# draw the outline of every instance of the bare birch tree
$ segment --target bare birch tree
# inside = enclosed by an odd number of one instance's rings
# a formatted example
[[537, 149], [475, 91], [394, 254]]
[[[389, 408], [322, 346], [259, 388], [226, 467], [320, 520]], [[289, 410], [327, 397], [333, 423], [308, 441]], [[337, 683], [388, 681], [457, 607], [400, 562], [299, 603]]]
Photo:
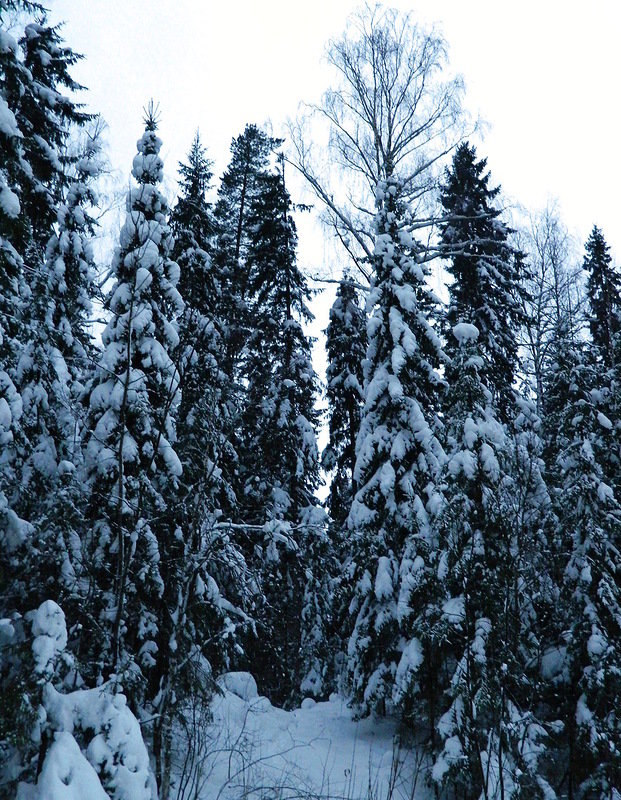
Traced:
[[[435, 30], [428, 31], [416, 24], [410, 15], [368, 4], [350, 19], [345, 36], [328, 44], [327, 59], [336, 72], [337, 82], [324, 95], [321, 104], [306, 106], [306, 113], [289, 127], [294, 149], [291, 162], [303, 175], [324, 207], [324, 219], [367, 279], [374, 245], [373, 219], [376, 212], [376, 189], [379, 181], [397, 177], [403, 188], [403, 197], [414, 210], [413, 231], [424, 237], [435, 220], [430, 198], [434, 193], [439, 163], [460, 140], [464, 125], [461, 103], [463, 88], [461, 77], [444, 78], [447, 54], [445, 41]], [[311, 141], [322, 124], [328, 124], [329, 144], [323, 163]]]
[[562, 221], [557, 203], [551, 202], [544, 209], [529, 216], [526, 228], [519, 232], [520, 248], [525, 252], [529, 265], [528, 297], [525, 301], [524, 310], [528, 321], [523, 330], [523, 346], [526, 355], [525, 366], [536, 396], [537, 408], [541, 412], [544, 376], [550, 355], [550, 346], [561, 323], [565, 324], [569, 330], [575, 332], [580, 323], [584, 299], [582, 271], [577, 255], [576, 243]]

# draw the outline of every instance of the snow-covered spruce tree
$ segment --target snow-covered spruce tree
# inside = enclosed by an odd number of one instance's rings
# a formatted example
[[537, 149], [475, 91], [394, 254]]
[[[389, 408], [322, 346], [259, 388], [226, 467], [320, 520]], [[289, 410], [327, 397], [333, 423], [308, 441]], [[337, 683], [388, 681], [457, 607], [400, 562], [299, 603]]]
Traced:
[[173, 447], [175, 439], [174, 415], [178, 401], [178, 374], [169, 354], [179, 344], [174, 319], [184, 308], [176, 287], [180, 269], [169, 257], [173, 239], [167, 222], [168, 206], [158, 186], [163, 174], [156, 118], [151, 104], [145, 117], [145, 132], [138, 141], [132, 171], [137, 184], [128, 191], [127, 215], [112, 266], [114, 283], [105, 302], [111, 317], [102, 335], [103, 353], [88, 392], [89, 411], [85, 441], [85, 462], [90, 498], [88, 512], [91, 533], [87, 543], [96, 586], [85, 606], [79, 654], [94, 673], [118, 674], [125, 683], [132, 703], [141, 701], [136, 683], [156, 663], [158, 630], [169, 609], [162, 607], [163, 585], [161, 554], [181, 532], [170, 527], [164, 500], [181, 473], [181, 465]]
[[[170, 223], [175, 239], [173, 255], [180, 268], [179, 290], [186, 306], [178, 321], [179, 344], [175, 352], [175, 360], [180, 370], [182, 397], [179, 413], [177, 451], [184, 467], [181, 492], [187, 502], [183, 512], [190, 527], [200, 526], [200, 519], [208, 504], [210, 511], [230, 518], [236, 501], [231, 486], [237, 458], [233, 441], [236, 409], [232, 406], [234, 395], [221, 366], [225, 353], [224, 330], [226, 324], [221, 315], [223, 298], [222, 277], [212, 256], [215, 226], [212, 210], [206, 198], [211, 177], [210, 164], [197, 133], [188, 156], [188, 163], [180, 165], [180, 195], [171, 215]], [[199, 486], [203, 501], [197, 504], [195, 493]]]
[[[336, 561], [344, 563], [349, 555], [346, 522], [356, 490], [353, 478], [356, 458], [356, 444], [364, 395], [363, 361], [366, 355], [366, 313], [361, 306], [357, 288], [350, 275], [345, 273], [338, 287], [335, 300], [330, 311], [330, 320], [326, 333], [326, 351], [328, 359], [326, 396], [328, 401], [329, 427], [329, 440], [322, 454], [322, 468], [332, 474], [327, 505], [331, 519], [330, 536]], [[346, 640], [342, 634], [347, 630], [348, 607], [350, 587], [338, 571], [333, 588], [333, 606], [327, 633], [331, 639], [335, 676], [342, 677], [342, 667]]]
[[600, 228], [594, 226], [585, 246], [584, 270], [587, 274], [587, 316], [592, 340], [595, 346], [598, 362], [606, 369], [606, 377], [601, 376], [600, 385], [604, 395], [599, 409], [609, 417], [613, 426], [609, 449], [603, 454], [601, 464], [606, 481], [614, 487], [617, 500], [621, 489], [621, 402], [619, 398], [621, 383], [621, 270], [613, 263], [609, 247]]
[[585, 245], [586, 250], [583, 267], [588, 274], [587, 281], [587, 293], [589, 304], [589, 325], [592, 338], [603, 362], [608, 368], [612, 365], [615, 336], [621, 332], [621, 271], [613, 265], [610, 250], [600, 229], [595, 225]]
[[211, 209], [205, 198], [211, 176], [210, 165], [197, 134], [192, 144], [187, 163], [180, 166], [180, 196], [169, 220], [175, 239], [172, 254], [180, 270], [179, 287], [186, 307], [178, 318], [179, 342], [172, 354], [180, 375], [181, 398], [178, 414], [176, 450], [183, 468], [178, 484], [171, 484], [172, 494], [164, 493], [170, 529], [179, 533], [160, 542], [161, 571], [164, 583], [163, 606], [166, 610], [159, 624], [157, 665], [151, 674], [152, 693], [158, 698], [154, 705], [154, 747], [158, 782], [161, 800], [169, 796], [170, 787], [173, 726], [199, 695], [195, 683], [204, 687], [203, 703], [209, 700], [209, 683], [218, 672], [230, 667], [231, 659], [241, 647], [239, 629], [247, 624], [247, 616], [238, 606], [248, 604], [248, 570], [236, 538], [237, 529], [227, 529], [223, 522], [232, 518], [236, 502], [230, 475], [236, 468], [236, 452], [232, 439], [235, 414], [228, 380], [220, 365], [224, 358], [223, 324], [219, 314], [222, 295], [221, 282], [210, 254], [214, 227]]
[[362, 714], [391, 701], [406, 713], [424, 696], [426, 711], [432, 730], [436, 693], [436, 645], [427, 611], [435, 596], [436, 548], [429, 522], [441, 502], [435, 483], [444, 454], [437, 437], [439, 398], [443, 383], [437, 369], [443, 357], [439, 338], [421, 311], [421, 305], [431, 302], [423, 268], [417, 258], [418, 247], [407, 230], [408, 212], [401, 198], [401, 184], [395, 177], [378, 182], [374, 269], [368, 302], [368, 346], [365, 377], [365, 401], [357, 443], [354, 479], [359, 487], [348, 520], [351, 560], [347, 574], [353, 588], [350, 606], [352, 630], [348, 647], [348, 667], [353, 699]]
[[606, 399], [606, 414], [612, 422], [612, 437], [610, 450], [606, 462], [606, 474], [612, 485], [617, 499], [621, 498], [621, 328], [616, 334], [613, 341], [613, 347], [612, 366], [608, 373]]
[[[194, 553], [201, 563], [203, 584], [220, 585], [230, 600], [240, 600], [247, 590], [244, 563], [232, 530], [226, 531], [219, 525], [235, 517], [237, 502], [234, 490], [238, 471], [236, 428], [238, 415], [237, 396], [222, 366], [225, 360], [227, 323], [222, 313], [225, 278], [212, 254], [215, 223], [206, 196], [211, 176], [209, 162], [197, 134], [190, 151], [187, 165], [181, 165], [181, 194], [171, 216], [171, 224], [175, 238], [174, 256], [180, 268], [179, 289], [184, 299], [185, 309], [179, 320], [179, 345], [176, 351], [181, 378], [182, 397], [179, 411], [177, 451], [183, 466], [180, 494], [184, 529], [192, 532]], [[232, 652], [238, 646], [234, 634], [222, 639], [212, 630], [204, 638], [214, 668], [229, 666]], [[201, 616], [203, 624], [224, 625], [231, 633], [236, 627], [222, 610], [215, 607], [210, 611], [216, 618], [210, 620], [206, 608], [209, 598], [207, 592], [200, 602], [195, 598], [197, 614]], [[212, 561], [205, 562], [207, 542]], [[218, 541], [224, 550], [217, 557]]]
[[283, 141], [270, 136], [254, 124], [247, 124], [243, 132], [231, 141], [231, 160], [221, 179], [214, 214], [217, 227], [217, 239], [213, 258], [222, 281], [221, 315], [225, 323], [226, 360], [222, 366], [228, 376], [237, 381], [239, 377], [241, 352], [247, 336], [247, 328], [249, 324], [247, 294], [248, 272], [246, 265], [250, 235], [249, 220], [251, 206], [259, 191], [262, 178], [269, 170], [271, 155]]
[[363, 399], [363, 363], [366, 353], [366, 318], [364, 310], [360, 305], [357, 289], [349, 276], [345, 274], [338, 287], [335, 300], [330, 311], [330, 320], [326, 333], [326, 348], [328, 363], [326, 375], [327, 385], [326, 393], [329, 411], [329, 442], [322, 454], [322, 465], [325, 470], [334, 472], [330, 489], [329, 510], [332, 519], [340, 529], [347, 518], [356, 488], [353, 479], [356, 455], [355, 448], [360, 422], [360, 416]]
[[[65, 347], [69, 339], [80, 334], [85, 309], [72, 306], [72, 321], [52, 313], [53, 304], [63, 305], [62, 293], [81, 285], [76, 294], [88, 295], [88, 275], [61, 280], [61, 250], [66, 244], [68, 217], [79, 214], [84, 197], [71, 195], [82, 181], [67, 169], [73, 161], [65, 153], [72, 126], [88, 119], [62, 91], [78, 88], [67, 72], [76, 58], [54, 30], [45, 26], [41, 6], [27, 3], [1, 4], [0, 56], [2, 117], [0, 143], [2, 151], [0, 231], [3, 284], [0, 314], [0, 378], [2, 389], [2, 462], [0, 492], [6, 488], [2, 511], [0, 613], [5, 619], [10, 636], [3, 638], [0, 680], [3, 702], [0, 717], [0, 771], [4, 779], [16, 777], [14, 766], [28, 766], [29, 754], [38, 743], [30, 738], [26, 725], [38, 716], [24, 648], [22, 614], [46, 591], [76, 600], [74, 565], [81, 557], [76, 523], [80, 523], [78, 484], [72, 484], [76, 436], [69, 387], [84, 363], [73, 364]], [[41, 24], [28, 24], [18, 46], [4, 28], [6, 10], [40, 13]], [[86, 219], [81, 215], [81, 229], [70, 257], [77, 259], [88, 235]]]
[[556, 359], [548, 379], [546, 395], [554, 413], [546, 420], [549, 427], [548, 437], [552, 442], [549, 469], [556, 523], [555, 556], [559, 565], [560, 601], [558, 605], [556, 655], [553, 677], [557, 686], [557, 712], [563, 726], [559, 741], [561, 755], [558, 762], [568, 765], [565, 777], [568, 796], [580, 798], [609, 798], [621, 782], [621, 745], [619, 711], [621, 704], [621, 674], [618, 663], [618, 654], [621, 647], [621, 597], [620, 574], [621, 509], [612, 489], [606, 482], [602, 465], [606, 459], [612, 433], [612, 422], [601, 412], [602, 392], [597, 389], [597, 367], [588, 357], [583, 344], [575, 342], [561, 331], [555, 343]]
[[97, 224], [92, 215], [98, 201], [95, 183], [102, 169], [100, 135], [97, 129], [92, 132], [87, 132], [71, 167], [72, 175], [67, 178], [62, 201], [57, 207], [56, 230], [48, 241], [46, 249], [46, 268], [48, 303], [46, 323], [50, 333], [54, 334], [54, 342], [64, 359], [71, 379], [78, 384], [70, 387], [70, 398], [81, 395], [80, 384], [89, 373], [94, 351], [90, 328], [92, 311], [93, 283], [96, 271], [92, 240]]
[[445, 430], [447, 459], [443, 474], [445, 505], [438, 522], [439, 569], [444, 598], [436, 635], [444, 641], [445, 667], [452, 673], [438, 726], [440, 744], [432, 774], [434, 780], [465, 798], [541, 795], [549, 786], [539, 774], [546, 732], [533, 713], [537, 696], [536, 671], [528, 666], [538, 662], [534, 611], [529, 592], [534, 590], [532, 555], [534, 551], [530, 526], [521, 532], [512, 508], [514, 496], [532, 492], [531, 486], [518, 486], [519, 471], [512, 473], [514, 444], [505, 427], [498, 420], [490, 393], [480, 379], [485, 366], [477, 345], [478, 332], [475, 326], [459, 322], [452, 330], [458, 345], [450, 373], [455, 377], [447, 393]]
[[15, 574], [14, 597], [19, 597], [18, 582], [29, 581], [28, 603], [37, 602], [49, 593], [54, 596], [75, 594], [75, 566], [79, 561], [80, 487], [74, 480], [77, 429], [72, 403], [79, 393], [88, 337], [86, 322], [92, 256], [88, 253], [89, 221], [87, 210], [93, 199], [88, 183], [95, 168], [88, 155], [80, 161], [65, 154], [72, 127], [90, 119], [61, 91], [78, 89], [68, 72], [78, 57], [63, 43], [55, 29], [39, 24], [27, 24], [21, 42], [25, 66], [13, 69], [7, 84], [7, 101], [14, 107], [14, 117], [20, 129], [18, 170], [13, 174], [21, 200], [16, 243], [24, 260], [21, 303], [16, 303], [11, 315], [19, 319], [21, 345], [11, 373], [22, 400], [21, 439], [13, 449], [10, 461], [14, 472], [16, 494], [14, 506], [19, 515], [33, 524], [32, 532], [21, 553], [21, 570]]
[[[479, 348], [485, 359], [483, 379], [493, 396], [502, 418], [507, 419], [512, 401], [511, 391], [516, 371], [518, 342], [517, 332], [524, 319], [520, 299], [525, 291], [522, 284], [523, 262], [519, 253], [508, 243], [511, 230], [500, 219], [501, 211], [494, 204], [501, 188], [489, 186], [490, 173], [486, 171], [487, 159], [476, 160], [476, 147], [464, 142], [455, 151], [451, 167], [446, 170], [441, 200], [447, 219], [441, 223], [441, 242], [447, 253], [447, 270], [454, 280], [449, 287], [448, 328], [464, 321], [475, 325], [480, 333]], [[449, 333], [447, 337], [447, 354], [452, 357], [458, 348]]]
[[23, 63], [17, 43], [8, 30], [7, 11], [28, 11], [26, 4], [2, 2], [0, 6], [0, 411], [0, 440], [2, 451], [0, 476], [0, 634], [0, 731], [0, 797], [14, 797], [14, 781], [26, 765], [35, 746], [30, 736], [36, 713], [33, 707], [31, 687], [27, 685], [24, 647], [19, 646], [12, 621], [19, 617], [26, 593], [25, 554], [31, 539], [32, 527], [17, 514], [21, 473], [18, 453], [25, 444], [21, 434], [22, 398], [14, 382], [17, 359], [29, 333], [22, 318], [28, 297], [22, 255], [27, 237], [27, 225], [20, 198], [28, 170], [23, 151], [23, 136], [16, 118], [17, 104], [31, 78]]
[[6, 12], [14, 7], [4, 2], [0, 7], [0, 407], [0, 441], [2, 448], [2, 466], [0, 470], [0, 616], [7, 617], [13, 604], [10, 599], [14, 594], [8, 590], [9, 582], [20, 571], [19, 548], [26, 539], [28, 528], [15, 511], [19, 481], [16, 469], [16, 448], [20, 446], [22, 401], [14, 382], [18, 354], [25, 340], [24, 327], [21, 316], [27, 295], [22, 256], [25, 223], [19, 198], [24, 167], [22, 143], [23, 138], [15, 114], [15, 103], [23, 83], [28, 77], [19, 55], [17, 43], [7, 30]]
[[325, 623], [324, 607], [329, 603], [327, 588], [329, 562], [323, 516], [314, 493], [320, 476], [316, 438], [317, 412], [314, 405], [317, 380], [312, 366], [310, 342], [303, 332], [302, 322], [312, 319], [307, 303], [310, 293], [296, 262], [297, 235], [289, 196], [281, 172], [263, 176], [249, 215], [248, 293], [254, 326], [246, 346], [245, 374], [247, 385], [243, 424], [243, 449], [241, 457], [245, 476], [245, 490], [242, 509], [244, 520], [265, 526], [264, 539], [255, 546], [260, 558], [264, 604], [258, 612], [260, 626], [259, 639], [253, 646], [253, 661], [261, 688], [278, 703], [290, 701], [301, 692], [319, 695], [325, 690], [322, 682], [325, 638], [318, 627]]
[[46, 561], [45, 571], [55, 562], [57, 571], [48, 577], [53, 583], [46, 586], [42, 575], [37, 582], [42, 595], [29, 595], [29, 602], [42, 600], [46, 594], [59, 597], [72, 621], [88, 584], [88, 571], [82, 557], [84, 489], [78, 472], [82, 463], [81, 441], [82, 421], [78, 410], [86, 381], [90, 375], [94, 349], [90, 331], [91, 299], [96, 268], [92, 248], [95, 220], [89, 215], [97, 201], [94, 185], [100, 170], [99, 146], [96, 140], [88, 140], [84, 152], [73, 166], [74, 176], [67, 181], [63, 199], [57, 209], [56, 231], [50, 237], [41, 269], [45, 272], [31, 280], [31, 301], [29, 306], [34, 332], [18, 363], [18, 378], [21, 382], [24, 401], [24, 430], [28, 437], [31, 451], [23, 468], [27, 480], [23, 484], [24, 511], [37, 529], [34, 557], [36, 565]]
[[[4, 622], [0, 629], [0, 642], [7, 637], [14, 643], [18, 642], [24, 653], [21, 686], [28, 686], [32, 703], [28, 741], [23, 750], [27, 758], [20, 762], [15, 758], [3, 767], [0, 777], [0, 796], [20, 800], [48, 800], [53, 797], [86, 796], [91, 800], [118, 800], [131, 797], [137, 800], [153, 800], [157, 793], [139, 722], [127, 706], [125, 697], [110, 683], [91, 688], [75, 688], [75, 660], [67, 649], [68, 633], [65, 615], [56, 602], [48, 599], [20, 619]], [[5, 659], [5, 647], [0, 651], [0, 666]]]
[[[24, 156], [30, 166], [28, 182], [23, 185], [22, 204], [28, 221], [30, 242], [24, 256], [27, 261], [41, 260], [56, 218], [57, 205], [62, 201], [67, 174], [66, 165], [72, 160], [65, 149], [70, 125], [82, 125], [90, 118], [72, 98], [63, 94], [62, 89], [74, 92], [83, 88], [72, 79], [69, 70], [81, 57], [63, 42], [57, 27], [48, 26], [43, 22], [27, 24], [20, 45], [24, 54], [24, 64], [32, 78], [18, 102], [17, 117], [23, 136]], [[32, 247], [37, 251], [31, 254]]]

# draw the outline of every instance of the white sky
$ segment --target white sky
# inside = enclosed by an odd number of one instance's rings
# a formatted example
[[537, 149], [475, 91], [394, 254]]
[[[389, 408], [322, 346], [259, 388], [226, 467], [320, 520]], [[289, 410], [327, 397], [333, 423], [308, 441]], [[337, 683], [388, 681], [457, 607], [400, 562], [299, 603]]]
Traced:
[[[160, 104], [160, 133], [169, 188], [174, 191], [177, 163], [184, 158], [197, 127], [219, 177], [229, 161], [229, 144], [248, 122], [271, 122], [275, 136], [284, 132], [284, 121], [295, 114], [300, 101], [318, 101], [332, 74], [322, 59], [327, 40], [343, 33], [348, 15], [359, 5], [355, 0], [54, 0], [49, 0], [52, 21], [65, 20], [64, 36], [73, 49], [87, 56], [72, 72], [89, 90], [86, 97], [90, 110], [101, 113], [108, 124], [111, 163], [127, 181], [137, 138], [141, 135], [143, 108], [151, 97]], [[451, 68], [465, 77], [467, 107], [491, 124], [478, 155], [487, 157], [494, 185], [501, 183], [505, 196], [533, 211], [557, 197], [566, 226], [584, 243], [594, 222], [602, 228], [618, 263], [621, 259], [621, 159], [619, 155], [621, 4], [618, 0], [469, 0], [394, 0], [385, 4], [411, 11], [417, 22], [438, 23], [448, 42]], [[307, 223], [300, 224], [300, 259], [302, 267], [315, 271], [313, 261], [331, 252], [315, 241], [320, 231]], [[315, 336], [326, 327], [330, 293], [316, 306]], [[314, 352], [321, 373], [323, 354], [319, 343]]]
[[[88, 103], [108, 121], [112, 164], [128, 175], [141, 127], [142, 108], [152, 96], [160, 105], [163, 152], [168, 175], [174, 179], [177, 161], [185, 156], [195, 129], [199, 128], [219, 176], [227, 164], [230, 141], [247, 123], [271, 120], [276, 134], [282, 131], [284, 119], [295, 114], [299, 101], [318, 99], [331, 77], [322, 57], [326, 40], [343, 32], [347, 17], [357, 4], [349, 0], [165, 0], [50, 0], [53, 21], [65, 19], [64, 35], [71, 46], [87, 57], [73, 72], [89, 88]], [[438, 22], [448, 40], [452, 67], [465, 76], [468, 105], [492, 124], [479, 153], [488, 157], [494, 182], [501, 183], [506, 194], [529, 208], [542, 207], [550, 196], [559, 198], [566, 223], [584, 240], [595, 221], [602, 228], [617, 257], [621, 259], [621, 163], [618, 146], [621, 117], [619, 100], [621, 5], [617, 0], [523, 0], [516, 2], [497, 0], [396, 0], [391, 5], [412, 10], [417, 20]]]

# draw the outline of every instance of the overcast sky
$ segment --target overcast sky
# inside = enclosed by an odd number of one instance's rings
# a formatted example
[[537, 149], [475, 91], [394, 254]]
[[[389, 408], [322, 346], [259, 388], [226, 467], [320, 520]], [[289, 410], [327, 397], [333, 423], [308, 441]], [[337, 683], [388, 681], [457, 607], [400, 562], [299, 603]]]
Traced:
[[[186, 153], [194, 131], [199, 127], [218, 176], [226, 166], [230, 141], [249, 122], [272, 121], [275, 134], [282, 131], [285, 118], [294, 115], [300, 100], [317, 100], [332, 76], [322, 57], [327, 40], [342, 33], [348, 16], [358, 5], [350, 0], [127, 0], [50, 0], [53, 21], [66, 20], [64, 35], [71, 46], [87, 57], [73, 72], [89, 88], [88, 101], [92, 110], [99, 111], [109, 124], [110, 153], [114, 165], [127, 176], [142, 127], [142, 109], [151, 96], [160, 104], [163, 153], [168, 174], [173, 180], [178, 160]], [[428, 0], [401, 2], [391, 4], [411, 12], [424, 23], [437, 22], [448, 40], [452, 68], [465, 76], [467, 105], [491, 124], [479, 153], [487, 156], [493, 178], [511, 199], [531, 208], [543, 206], [549, 197], [558, 197], [567, 224], [583, 240], [595, 221], [603, 230], [616, 255], [621, 259], [621, 181], [619, 89], [620, 65], [621, 5], [617, 0], [592, 0], [588, 3], [565, 0], [522, 0], [518, 3], [493, 0]]]
[[[152, 97], [160, 104], [161, 134], [169, 194], [174, 192], [177, 162], [184, 158], [197, 127], [220, 176], [228, 163], [230, 142], [249, 122], [264, 123], [270, 119], [275, 135], [283, 133], [286, 119], [295, 115], [300, 101], [318, 101], [332, 76], [323, 59], [326, 42], [344, 31], [348, 15], [359, 5], [352, 0], [66, 0], [49, 0], [53, 21], [65, 20], [64, 36], [70, 45], [87, 57], [74, 70], [74, 76], [90, 89], [85, 97], [92, 111], [101, 113], [109, 125], [108, 137], [112, 164], [127, 181], [142, 126], [143, 108]], [[451, 69], [464, 75], [467, 106], [475, 115], [480, 114], [490, 125], [478, 153], [487, 157], [494, 184], [502, 184], [505, 199], [534, 211], [557, 197], [566, 224], [582, 244], [594, 223], [602, 227], [618, 263], [621, 259], [620, 65], [621, 7], [619, 0], [521, 0], [517, 3], [506, 0], [395, 0], [391, 5], [410, 11], [423, 24], [437, 23], [448, 41]], [[318, 228], [304, 221], [300, 227], [300, 263], [309, 272], [331, 255]], [[317, 318], [310, 331], [317, 337], [325, 329], [334, 286], [313, 304]], [[313, 350], [316, 369], [322, 374], [326, 357], [320, 339]]]

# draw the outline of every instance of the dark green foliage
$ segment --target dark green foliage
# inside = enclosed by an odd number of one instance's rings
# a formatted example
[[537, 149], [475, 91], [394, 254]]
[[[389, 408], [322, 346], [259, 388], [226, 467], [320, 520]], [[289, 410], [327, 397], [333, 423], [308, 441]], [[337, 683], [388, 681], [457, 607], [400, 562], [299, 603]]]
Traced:
[[312, 318], [307, 303], [311, 293], [296, 263], [297, 235], [283, 173], [265, 174], [258, 182], [258, 192], [252, 203], [248, 220], [250, 234], [247, 258], [247, 286], [253, 324], [245, 350], [244, 374], [247, 387], [244, 404], [241, 460], [245, 476], [242, 515], [246, 521], [266, 525], [259, 552], [264, 604], [259, 613], [260, 629], [256, 664], [260, 686], [277, 702], [289, 702], [298, 694], [300, 681], [313, 669], [313, 693], [322, 693], [321, 666], [309, 663], [313, 647], [301, 651], [303, 641], [310, 642], [302, 623], [303, 612], [316, 640], [317, 613], [311, 607], [330, 601], [322, 587], [329, 577], [318, 561], [325, 546], [323, 524], [314, 493], [319, 481], [319, 465], [316, 441], [317, 411], [315, 407], [316, 377], [312, 366], [310, 343], [301, 325]]
[[585, 245], [586, 252], [582, 268], [588, 273], [587, 284], [587, 292], [590, 309], [588, 321], [592, 338], [605, 365], [609, 367], [612, 365], [615, 336], [621, 332], [621, 272], [613, 265], [609, 248], [600, 229], [595, 225]]
[[612, 489], [607, 483], [602, 465], [607, 463], [614, 428], [603, 412], [603, 394], [598, 388], [597, 366], [588, 356], [582, 343], [573, 341], [566, 332], [560, 331], [555, 341], [555, 363], [548, 380], [547, 393], [550, 415], [546, 423], [550, 444], [548, 454], [555, 524], [554, 550], [560, 594], [556, 617], [556, 649], [559, 665], [554, 677], [558, 688], [558, 713], [565, 726], [559, 742], [564, 751], [568, 766], [568, 792], [579, 798], [609, 797], [612, 787], [618, 786], [621, 775], [621, 741], [618, 709], [621, 703], [621, 670], [617, 661], [621, 642], [621, 592], [620, 573], [621, 509]]
[[247, 346], [246, 372], [248, 383], [245, 413], [248, 448], [244, 459], [248, 474], [246, 485], [246, 502], [252, 501], [254, 509], [250, 506], [247, 519], [262, 519], [265, 511], [279, 519], [297, 520], [300, 510], [316, 503], [313, 492], [318, 482], [318, 468], [314, 429], [317, 423], [317, 412], [314, 406], [316, 379], [311, 362], [310, 343], [304, 333], [301, 322], [313, 319], [306, 303], [311, 296], [304, 277], [295, 263], [297, 240], [290, 199], [280, 173], [263, 176], [260, 185], [261, 191], [253, 202], [249, 220], [251, 235], [247, 264], [249, 293], [254, 322], [254, 329]]
[[252, 323], [248, 316], [248, 268], [246, 263], [251, 232], [250, 218], [252, 205], [260, 191], [261, 182], [269, 170], [271, 156], [283, 141], [272, 137], [255, 125], [247, 124], [242, 134], [231, 141], [231, 161], [221, 180], [214, 212], [217, 228], [217, 245], [214, 256], [218, 271], [221, 276], [223, 293], [221, 312], [225, 325], [225, 338], [226, 352], [223, 367], [227, 375], [235, 381], [239, 378], [241, 353]]
[[[441, 224], [441, 242], [447, 253], [447, 270], [454, 280], [449, 287], [449, 304], [446, 320], [449, 332], [457, 322], [467, 322], [475, 325], [480, 332], [479, 347], [485, 361], [482, 378], [492, 393], [502, 418], [507, 420], [518, 359], [518, 331], [524, 320], [519, 300], [526, 292], [522, 282], [524, 266], [521, 254], [508, 242], [512, 231], [500, 220], [501, 212], [494, 204], [500, 191], [500, 187], [490, 188], [486, 159], [476, 161], [476, 148], [464, 142], [455, 151], [451, 168], [446, 170], [441, 199], [446, 218]], [[447, 335], [447, 354], [452, 357], [456, 352], [455, 342]]]
[[236, 465], [236, 453], [230, 437], [234, 435], [233, 424], [236, 413], [235, 398], [221, 367], [225, 354], [226, 322], [222, 317], [223, 298], [223, 279], [213, 254], [215, 224], [211, 207], [206, 198], [211, 178], [211, 165], [197, 133], [188, 156], [188, 164], [180, 164], [181, 192], [169, 222], [175, 238], [172, 255], [180, 269], [178, 288], [184, 300], [184, 310], [178, 321], [179, 342], [174, 355], [180, 374], [181, 402], [179, 410], [178, 451], [184, 468], [182, 482], [183, 490], [189, 504], [185, 512], [191, 517], [201, 504], [196, 504], [192, 497], [197, 493], [205, 497], [208, 506], [231, 519], [235, 502], [231, 483]]
[[363, 360], [366, 354], [366, 315], [360, 304], [356, 288], [346, 275], [339, 285], [334, 303], [330, 311], [330, 322], [326, 331], [326, 349], [328, 358], [326, 395], [329, 407], [329, 442], [322, 455], [322, 465], [325, 470], [334, 472], [330, 487], [329, 510], [332, 518], [338, 527], [342, 526], [347, 517], [356, 486], [353, 478], [355, 467], [355, 448], [363, 399]]
[[[221, 367], [224, 351], [223, 321], [220, 315], [222, 293], [220, 276], [212, 255], [214, 225], [211, 208], [206, 198], [211, 176], [209, 160], [197, 134], [191, 146], [187, 164], [180, 165], [181, 193], [171, 216], [171, 227], [176, 237], [172, 253], [180, 269], [179, 287], [184, 293], [185, 308], [178, 319], [179, 342], [173, 353], [180, 375], [181, 398], [178, 411], [176, 451], [184, 469], [168, 500], [168, 516], [183, 534], [163, 541], [164, 569], [163, 623], [160, 650], [168, 651], [171, 634], [176, 642], [176, 651], [160, 662], [160, 681], [166, 673], [179, 702], [190, 688], [187, 684], [196, 659], [189, 659], [180, 674], [175, 674], [175, 664], [182, 664], [194, 648], [217, 673], [227, 667], [240, 645], [229, 616], [230, 609], [249, 605], [248, 569], [235, 531], [226, 531], [225, 522], [235, 517], [237, 501], [233, 490], [237, 461], [234, 437], [237, 412], [229, 382]], [[174, 623], [179, 617], [175, 610], [180, 596], [184, 598], [185, 625]], [[220, 596], [212, 596], [215, 585], [231, 604], [228, 614], [220, 606]], [[236, 624], [243, 627], [247, 621], [241, 610]]]

